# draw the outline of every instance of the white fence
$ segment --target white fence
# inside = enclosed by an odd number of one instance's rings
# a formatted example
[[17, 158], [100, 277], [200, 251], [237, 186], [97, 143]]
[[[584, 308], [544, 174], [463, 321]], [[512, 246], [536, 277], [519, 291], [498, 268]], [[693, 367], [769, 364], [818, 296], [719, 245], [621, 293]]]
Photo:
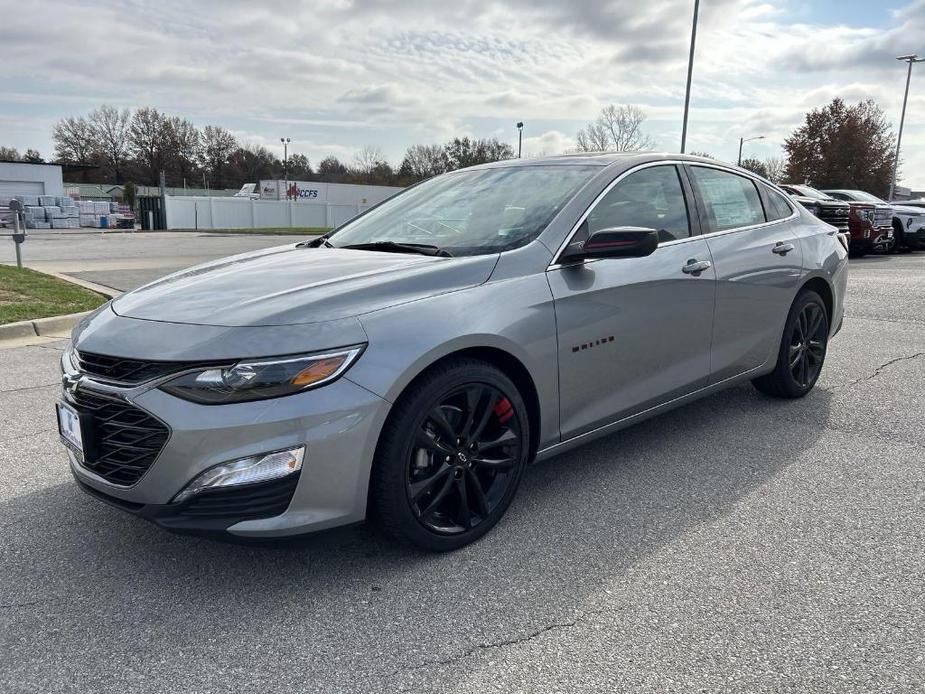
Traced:
[[165, 196], [166, 229], [201, 229], [314, 227], [331, 228], [339, 226], [371, 206], [359, 204], [335, 204], [324, 202], [278, 201], [223, 197], [177, 196]]

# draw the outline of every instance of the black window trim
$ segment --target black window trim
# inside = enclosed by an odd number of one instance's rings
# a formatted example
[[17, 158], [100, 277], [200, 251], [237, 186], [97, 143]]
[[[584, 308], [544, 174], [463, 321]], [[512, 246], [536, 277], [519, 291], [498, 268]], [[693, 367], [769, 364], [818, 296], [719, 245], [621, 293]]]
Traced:
[[[703, 237], [699, 211], [699, 206], [695, 196], [685, 168], [688, 162], [681, 160], [660, 160], [642, 163], [622, 172], [607, 184], [582, 213], [554, 254], [547, 271], [561, 268], [560, 258], [575, 235], [596, 207], [609, 193], [619, 183], [631, 175], [645, 169], [660, 166], [670, 166], [674, 167], [682, 188], [690, 232], [689, 237], [660, 243], [659, 248], [670, 245], [686, 243], [694, 239]], [[601, 259], [589, 259], [585, 263], [597, 262]]]
[[[642, 163], [622, 172], [606, 185], [578, 218], [555, 252], [546, 271], [555, 270], [563, 267], [559, 259], [574, 236], [589, 214], [616, 184], [631, 174], [645, 168], [666, 165], [675, 165], [683, 174], [681, 178], [685, 193], [688, 212], [690, 218], [692, 209], [698, 213], [691, 218], [691, 236], [685, 239], [679, 239], [660, 244], [659, 248], [670, 245], [687, 243], [694, 239], [701, 239], [786, 223], [798, 217], [800, 212], [791, 205], [792, 214], [788, 217], [768, 222], [711, 232], [704, 232], [705, 227], [701, 225], [702, 203], [690, 180], [689, 168], [693, 166], [716, 169], [747, 178], [757, 185], [769, 185], [763, 179], [746, 171], [737, 170], [726, 165], [701, 162], [697, 161], [667, 159]], [[584, 262], [599, 262], [596, 258]]]

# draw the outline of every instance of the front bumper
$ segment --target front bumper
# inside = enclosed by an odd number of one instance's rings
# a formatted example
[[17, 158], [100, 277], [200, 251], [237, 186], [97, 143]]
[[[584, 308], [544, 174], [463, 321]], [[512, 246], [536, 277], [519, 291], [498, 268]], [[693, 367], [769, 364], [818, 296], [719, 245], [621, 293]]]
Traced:
[[909, 229], [904, 232], [904, 240], [906, 245], [913, 250], [925, 249], [925, 227], [921, 227], [916, 229]]
[[79, 472], [79, 465], [72, 459], [72, 472], [79, 487], [89, 495], [114, 507], [150, 521], [167, 530], [180, 533], [212, 535], [226, 531], [232, 526], [249, 519], [263, 518], [283, 514], [290, 504], [300, 476], [296, 474], [280, 479], [262, 483], [206, 492], [181, 503], [159, 504], [143, 504], [131, 502], [112, 496], [85, 482]]
[[[368, 480], [378, 435], [388, 411], [388, 402], [344, 378], [317, 389], [276, 399], [212, 407], [188, 402], [151, 387], [137, 387], [113, 394], [113, 387], [82, 375], [76, 386], [83, 392], [119, 397], [163, 422], [170, 429], [168, 440], [146, 472], [132, 486], [120, 486], [106, 481], [84, 465], [69, 451], [71, 470], [81, 487], [102, 501], [152, 521], [169, 530], [185, 532], [224, 532], [243, 537], [273, 537], [300, 534], [361, 521], [365, 516]], [[183, 504], [169, 503], [198, 474], [218, 463], [305, 445], [305, 456], [300, 473], [268, 484], [287, 481], [291, 488], [270, 488], [260, 485], [225, 489], [222, 493], [237, 493], [236, 499], [211, 499], [211, 515], [195, 508], [199, 494]], [[253, 504], [269, 501], [262, 507], [263, 517], [254, 518]], [[65, 400], [73, 401], [65, 390]]]

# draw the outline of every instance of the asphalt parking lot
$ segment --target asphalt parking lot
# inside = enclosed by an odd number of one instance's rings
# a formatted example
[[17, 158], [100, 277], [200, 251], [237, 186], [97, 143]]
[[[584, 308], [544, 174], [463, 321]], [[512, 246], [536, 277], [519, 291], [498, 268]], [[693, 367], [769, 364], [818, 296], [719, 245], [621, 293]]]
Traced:
[[[781, 403], [744, 386], [711, 397], [531, 468], [506, 519], [481, 542], [452, 554], [433, 556], [398, 548], [364, 527], [276, 547], [242, 546], [172, 535], [88, 498], [73, 485], [53, 421], [61, 342], [0, 352], [0, 692], [387, 692], [588, 692], [596, 691], [875, 692], [922, 691], [925, 674], [925, 253], [852, 260], [847, 317], [815, 390], [802, 401]], [[129, 286], [132, 266], [99, 268], [108, 279]], [[189, 257], [235, 252], [201, 239]], [[287, 241], [278, 237], [244, 237], [218, 243], [273, 245]], [[143, 256], [170, 255], [150, 237]]]
[[[103, 233], [86, 230], [79, 232], [31, 232], [22, 247], [24, 262], [35, 270], [63, 273], [91, 282], [122, 291], [132, 289], [174, 271], [213, 259], [264, 248], [306, 240], [307, 236], [256, 235], [233, 233], [163, 232], [128, 233]], [[0, 238], [0, 263], [15, 263], [14, 244], [8, 238]]]

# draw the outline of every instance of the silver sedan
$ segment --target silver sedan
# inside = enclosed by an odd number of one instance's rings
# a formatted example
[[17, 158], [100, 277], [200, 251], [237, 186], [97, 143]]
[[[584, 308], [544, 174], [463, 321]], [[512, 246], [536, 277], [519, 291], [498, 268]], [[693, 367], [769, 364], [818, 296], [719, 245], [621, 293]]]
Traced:
[[76, 482], [90, 495], [170, 529], [254, 538], [296, 535], [368, 519], [398, 538], [429, 550], [450, 550], [474, 541], [497, 523], [511, 503], [527, 465], [745, 380], [772, 397], [798, 398], [813, 388], [824, 362], [828, 340], [842, 325], [848, 253], [836, 230], [794, 204], [774, 185], [744, 170], [695, 157], [665, 154], [602, 154], [504, 162], [448, 173], [408, 189], [322, 238], [215, 261], [177, 273], [119, 297], [79, 324], [62, 361], [64, 388], [57, 419]]

